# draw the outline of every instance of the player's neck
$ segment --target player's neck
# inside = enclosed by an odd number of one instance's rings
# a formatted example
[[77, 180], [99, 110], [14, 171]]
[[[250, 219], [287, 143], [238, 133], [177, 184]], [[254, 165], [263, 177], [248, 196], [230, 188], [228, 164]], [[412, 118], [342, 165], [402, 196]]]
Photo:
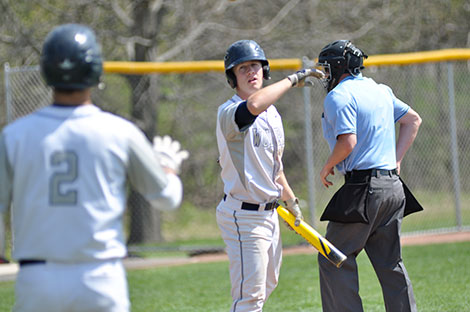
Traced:
[[54, 101], [55, 103], [59, 103], [62, 105], [69, 105], [73, 106], [82, 105], [92, 104], [91, 97], [91, 90], [89, 87], [89, 89], [70, 91], [63, 92], [59, 91], [55, 91], [54, 94]]
[[237, 88], [237, 95], [243, 100], [247, 100], [250, 96], [258, 91], [259, 90], [255, 89], [244, 90], [240, 88]]

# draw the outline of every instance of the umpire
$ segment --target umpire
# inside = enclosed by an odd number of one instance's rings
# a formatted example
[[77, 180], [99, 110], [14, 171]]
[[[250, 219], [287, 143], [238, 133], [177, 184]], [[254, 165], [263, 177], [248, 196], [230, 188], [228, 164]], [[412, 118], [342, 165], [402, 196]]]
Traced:
[[[329, 44], [320, 51], [319, 64], [327, 74], [325, 85], [328, 93], [324, 101], [324, 112], [322, 118], [322, 125], [324, 136], [329, 145], [331, 153], [320, 173], [321, 182], [328, 188], [333, 183], [327, 179], [330, 174], [334, 174], [334, 166], [345, 176], [345, 183], [331, 199], [320, 219], [330, 221], [327, 227], [326, 238], [347, 255], [347, 259], [340, 270], [321, 256], [318, 257], [323, 311], [363, 311], [359, 290], [356, 257], [364, 248], [381, 283], [386, 311], [417, 311], [412, 286], [401, 257], [400, 232], [402, 219], [405, 215], [422, 209], [399, 177], [401, 161], [416, 137], [421, 121], [420, 116], [406, 104], [397, 98], [389, 87], [362, 75], [364, 53], [347, 40], [340, 40]], [[400, 124], [398, 139], [395, 139], [395, 122]]]

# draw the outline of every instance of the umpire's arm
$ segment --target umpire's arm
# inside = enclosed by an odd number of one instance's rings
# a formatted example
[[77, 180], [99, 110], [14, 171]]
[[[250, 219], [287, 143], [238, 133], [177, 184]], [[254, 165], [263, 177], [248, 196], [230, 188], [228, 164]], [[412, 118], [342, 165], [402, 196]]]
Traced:
[[400, 173], [400, 166], [404, 156], [409, 148], [411, 146], [415, 139], [422, 121], [422, 120], [418, 113], [411, 108], [409, 108], [408, 112], [401, 118], [397, 121], [400, 125], [398, 138], [396, 146], [396, 151], [397, 169]]

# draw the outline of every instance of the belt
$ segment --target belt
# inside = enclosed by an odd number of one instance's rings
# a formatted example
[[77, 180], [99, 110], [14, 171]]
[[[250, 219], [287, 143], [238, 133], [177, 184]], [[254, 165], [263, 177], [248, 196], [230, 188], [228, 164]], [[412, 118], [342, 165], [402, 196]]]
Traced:
[[41, 264], [45, 264], [46, 262], [45, 260], [31, 259], [25, 259], [23, 260], [19, 260], [19, 265], [22, 266], [32, 265]]
[[346, 172], [345, 179], [348, 180], [352, 178], [357, 178], [359, 179], [369, 177], [389, 176], [390, 177], [394, 175], [398, 175], [398, 173], [396, 169], [389, 170], [385, 169], [367, 169], [365, 170], [354, 170]]
[[[258, 211], [261, 205], [257, 204], [248, 203], [246, 202], [242, 202], [241, 207], [242, 210]], [[264, 211], [272, 210], [278, 207], [278, 205], [277, 201], [272, 201], [274, 202], [266, 203], [265, 206]], [[224, 201], [225, 201], [227, 196], [225, 193], [223, 197]]]

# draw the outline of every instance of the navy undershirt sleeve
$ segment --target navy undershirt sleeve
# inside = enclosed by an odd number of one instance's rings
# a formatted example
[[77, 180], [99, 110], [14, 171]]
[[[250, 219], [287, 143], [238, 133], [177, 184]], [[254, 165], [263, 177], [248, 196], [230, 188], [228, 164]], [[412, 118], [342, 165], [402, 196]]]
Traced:
[[240, 104], [239, 104], [235, 113], [235, 121], [241, 131], [243, 131], [252, 124], [255, 120], [257, 116], [258, 115], [254, 115], [248, 110], [246, 101], [245, 101]]

